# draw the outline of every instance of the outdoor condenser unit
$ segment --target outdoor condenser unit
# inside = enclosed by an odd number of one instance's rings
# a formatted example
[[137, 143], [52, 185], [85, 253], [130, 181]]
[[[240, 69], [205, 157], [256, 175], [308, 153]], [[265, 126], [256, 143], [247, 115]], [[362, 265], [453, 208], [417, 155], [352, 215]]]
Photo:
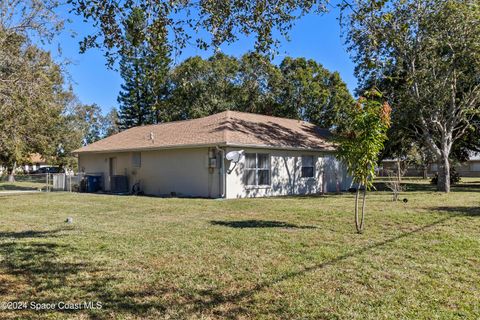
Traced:
[[127, 193], [129, 192], [128, 181], [127, 176], [121, 175], [115, 175], [111, 177], [111, 192], [114, 193]]

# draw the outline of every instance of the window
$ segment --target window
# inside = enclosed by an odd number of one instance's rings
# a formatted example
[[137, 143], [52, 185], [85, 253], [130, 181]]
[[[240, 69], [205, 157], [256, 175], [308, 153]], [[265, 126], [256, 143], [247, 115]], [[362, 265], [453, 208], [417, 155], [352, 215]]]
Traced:
[[313, 178], [314, 176], [314, 157], [312, 156], [302, 156], [302, 160], [301, 175], [302, 178]]
[[135, 168], [140, 168], [141, 166], [141, 153], [139, 152], [134, 152], [132, 155], [132, 166]]
[[245, 156], [246, 163], [245, 168], [245, 184], [251, 186], [261, 186], [270, 185], [270, 163], [268, 154], [254, 153], [246, 153]]

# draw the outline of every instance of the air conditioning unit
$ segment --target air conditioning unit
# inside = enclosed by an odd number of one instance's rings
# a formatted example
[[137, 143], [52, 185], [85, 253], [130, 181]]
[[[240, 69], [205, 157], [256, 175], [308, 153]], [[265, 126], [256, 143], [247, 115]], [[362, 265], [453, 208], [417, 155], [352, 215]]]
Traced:
[[126, 176], [118, 175], [113, 175], [115, 176], [111, 176], [111, 192], [114, 193], [127, 193], [129, 192], [128, 179]]

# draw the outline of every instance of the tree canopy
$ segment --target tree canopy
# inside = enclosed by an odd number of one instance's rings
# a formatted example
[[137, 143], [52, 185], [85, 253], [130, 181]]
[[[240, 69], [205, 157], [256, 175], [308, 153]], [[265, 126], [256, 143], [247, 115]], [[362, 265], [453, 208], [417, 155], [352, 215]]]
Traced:
[[145, 19], [147, 34], [154, 36], [167, 30], [173, 43], [172, 48], [179, 52], [190, 43], [194, 43], [198, 47], [204, 49], [211, 46], [217, 48], [224, 43], [234, 42], [240, 36], [255, 36], [255, 48], [257, 52], [271, 53], [278, 42], [278, 36], [288, 37], [288, 33], [297, 19], [308, 12], [326, 12], [327, 0], [304, 0], [294, 1], [290, 0], [230, 1], [171, 1], [151, 0], [129, 1], [91, 0], [67, 0], [73, 7], [72, 11], [89, 21], [93, 22], [95, 29], [93, 33], [85, 37], [81, 43], [81, 51], [96, 47], [103, 48], [108, 64], [112, 66], [117, 58], [129, 47], [125, 35], [127, 31], [124, 22], [134, 10], [140, 7], [145, 13]]
[[140, 8], [136, 8], [124, 22], [124, 28], [126, 29], [125, 40], [125, 47], [121, 54], [120, 65], [120, 74], [124, 81], [119, 94], [118, 99], [120, 105], [119, 120], [119, 124], [122, 129], [126, 129], [135, 126], [156, 123], [160, 112], [162, 112], [162, 103], [167, 90], [167, 80], [170, 62], [170, 50], [167, 44], [166, 38], [167, 36], [166, 32], [149, 35], [146, 29], [146, 19], [145, 12]]
[[473, 129], [473, 120], [478, 116], [480, 108], [480, 82], [478, 76], [480, 68], [480, 8], [478, 1], [464, 0], [402, 0], [374, 1], [360, 0], [344, 6], [351, 11], [343, 20], [348, 35], [347, 39], [357, 64], [356, 73], [364, 89], [377, 84], [394, 109], [393, 114], [396, 128], [408, 132], [417, 144], [423, 144], [435, 158], [439, 165], [438, 189], [449, 192], [450, 157], [454, 144]]
[[334, 126], [336, 114], [341, 110], [349, 107], [353, 104], [353, 99], [337, 72], [330, 72], [317, 62], [303, 58], [286, 58], [277, 66], [266, 57], [252, 52], [236, 58], [219, 53], [205, 60], [199, 57], [192, 57], [187, 59], [172, 70], [169, 82], [169, 92], [165, 103], [170, 111], [168, 116], [158, 121], [165, 121], [187, 119], [200, 117], [227, 110], [243, 111], [310, 121], [324, 127]]
[[5, 39], [4, 45], [0, 47], [0, 162], [12, 169], [21, 161], [28, 157], [30, 153], [37, 152], [43, 155], [55, 155], [58, 145], [54, 135], [61, 121], [64, 108], [70, 97], [70, 93], [63, 89], [63, 77], [60, 67], [52, 61], [50, 54], [29, 43], [24, 36], [10, 32], [7, 37], [4, 31], [0, 29], [0, 37]]
[[[384, 143], [387, 139], [387, 131], [391, 124], [390, 120], [391, 112], [391, 108], [387, 102], [382, 102], [382, 96], [375, 88], [370, 91], [365, 91], [366, 97], [360, 97], [354, 107], [346, 110], [346, 122], [336, 130], [336, 139], [338, 143], [337, 155], [347, 167], [347, 169], [356, 184], [355, 211], [355, 221], [357, 232], [361, 233], [363, 231], [366, 196], [366, 191], [372, 187], [375, 176], [375, 170], [380, 154], [384, 147]], [[361, 188], [363, 188], [363, 203], [360, 217], [358, 210], [358, 196]]]

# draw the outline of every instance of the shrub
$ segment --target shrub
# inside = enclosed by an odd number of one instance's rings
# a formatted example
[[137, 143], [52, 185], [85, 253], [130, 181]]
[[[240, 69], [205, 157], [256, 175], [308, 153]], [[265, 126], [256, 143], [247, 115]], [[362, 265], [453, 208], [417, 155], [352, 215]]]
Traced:
[[[450, 184], [452, 185], [456, 184], [460, 182], [461, 178], [458, 172], [452, 167], [450, 171]], [[432, 185], [437, 185], [438, 181], [438, 173], [434, 173], [436, 174], [432, 177], [431, 182]]]

